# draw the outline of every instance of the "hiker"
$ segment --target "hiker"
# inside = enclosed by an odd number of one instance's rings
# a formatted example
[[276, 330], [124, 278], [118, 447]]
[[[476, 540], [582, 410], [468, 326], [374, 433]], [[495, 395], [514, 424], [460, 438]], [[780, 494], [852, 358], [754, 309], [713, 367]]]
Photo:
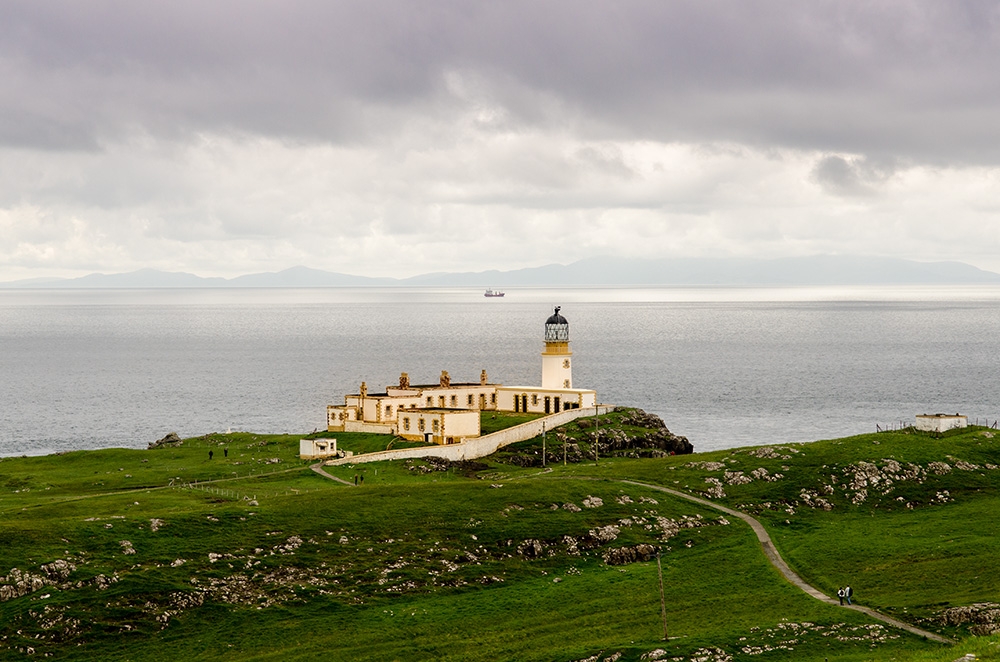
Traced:
[[844, 605], [844, 601], [846, 594], [844, 589], [840, 588], [837, 592], [837, 595], [839, 599], [840, 605], [842, 606]]
[[355, 486], [358, 486], [358, 482], [359, 478], [358, 474], [355, 474], [354, 478], [354, 482]]
[[845, 593], [845, 597], [847, 600], [848, 606], [852, 604], [853, 591], [851, 587], [849, 585], [844, 589]]
[[212, 460], [213, 456], [213, 451], [211, 450], [209, 450], [209, 459]]
[[228, 456], [228, 448], [224, 448], [224, 457], [227, 458]]
[[363, 486], [364, 480], [364, 476], [363, 473], [360, 477], [360, 481]]

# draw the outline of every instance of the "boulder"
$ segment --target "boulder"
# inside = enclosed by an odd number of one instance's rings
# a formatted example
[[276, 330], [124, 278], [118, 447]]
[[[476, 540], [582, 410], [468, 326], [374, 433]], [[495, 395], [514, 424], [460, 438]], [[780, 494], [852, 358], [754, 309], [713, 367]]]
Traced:
[[176, 432], [170, 432], [164, 438], [148, 444], [148, 449], [152, 450], [153, 449], [165, 446], [177, 446], [182, 445], [183, 442]]

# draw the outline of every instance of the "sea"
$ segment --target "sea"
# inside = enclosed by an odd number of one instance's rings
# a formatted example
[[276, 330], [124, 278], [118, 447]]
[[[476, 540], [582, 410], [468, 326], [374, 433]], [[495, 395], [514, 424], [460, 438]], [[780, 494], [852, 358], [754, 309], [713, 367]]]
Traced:
[[480, 288], [157, 289], [153, 290], [0, 290], [0, 457], [115, 447], [141, 448], [173, 431], [184, 437], [216, 432], [307, 433], [325, 426], [325, 409], [366, 382], [371, 391], [397, 384], [402, 371], [415, 383], [436, 383], [443, 369], [456, 381], [477, 381], [485, 368], [491, 381], [509, 385], [540, 384], [543, 323], [557, 305], [570, 324], [574, 386], [595, 389], [602, 404], [640, 407], [661, 417], [671, 432], [688, 437], [698, 452], [739, 446], [812, 441], [905, 426], [921, 413], [963, 413], [974, 423], [995, 425], [1000, 416], [1000, 286], [701, 288], [511, 288], [503, 298], [485, 298]]

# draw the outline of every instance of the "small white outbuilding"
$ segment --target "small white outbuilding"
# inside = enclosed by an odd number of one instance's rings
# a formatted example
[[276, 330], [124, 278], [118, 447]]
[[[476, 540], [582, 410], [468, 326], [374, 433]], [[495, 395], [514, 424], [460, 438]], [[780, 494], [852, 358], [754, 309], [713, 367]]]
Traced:
[[917, 430], [941, 433], [953, 429], [968, 427], [968, 416], [957, 414], [952, 415], [951, 414], [928, 414], [916, 415], [916, 426]]
[[327, 439], [300, 439], [300, 450], [299, 455], [301, 459], [323, 459], [333, 457], [338, 454], [337, 447], [337, 441], [335, 438]]

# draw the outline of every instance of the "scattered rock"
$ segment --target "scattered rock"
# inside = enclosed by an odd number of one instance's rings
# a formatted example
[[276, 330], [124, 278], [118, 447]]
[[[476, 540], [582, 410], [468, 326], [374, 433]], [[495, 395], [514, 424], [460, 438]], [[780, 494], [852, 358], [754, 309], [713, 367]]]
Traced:
[[533, 539], [529, 539], [522, 542], [518, 547], [518, 553], [525, 558], [537, 558], [541, 556], [544, 550], [544, 546], [539, 540]]
[[619, 527], [613, 524], [601, 527], [597, 527], [589, 531], [589, 535], [591, 539], [602, 544], [616, 540], [620, 531]]
[[49, 580], [54, 582], [59, 581], [64, 581], [69, 577], [70, 573], [76, 569], [75, 565], [63, 559], [59, 559], [49, 564], [45, 564], [41, 566], [41, 570], [45, 573]]
[[114, 583], [118, 583], [118, 578], [117, 574], [113, 574], [110, 578], [103, 574], [99, 574], [94, 578], [93, 582], [97, 590], [104, 590]]
[[52, 582], [43, 577], [20, 571], [18, 568], [12, 568], [6, 577], [0, 578], [3, 583], [0, 586], [0, 601], [5, 601], [26, 595], [42, 589]]
[[617, 566], [631, 563], [648, 561], [656, 556], [657, 548], [652, 545], [646, 544], [636, 544], [638, 545], [608, 549], [603, 556], [604, 561], [609, 565]]

